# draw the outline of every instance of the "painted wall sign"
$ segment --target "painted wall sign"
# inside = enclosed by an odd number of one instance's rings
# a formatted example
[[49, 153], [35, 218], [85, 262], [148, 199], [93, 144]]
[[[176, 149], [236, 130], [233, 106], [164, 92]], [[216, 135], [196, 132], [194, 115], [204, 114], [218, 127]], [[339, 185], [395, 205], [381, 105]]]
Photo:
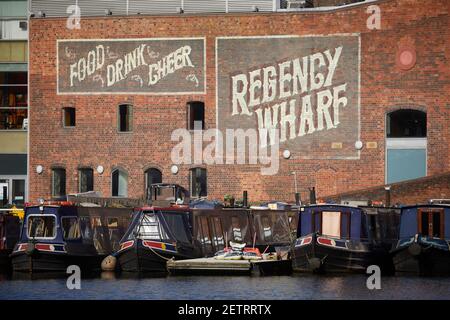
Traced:
[[[293, 152], [293, 157], [317, 159], [359, 159], [359, 152], [354, 146], [360, 135], [360, 40], [359, 34], [339, 34], [327, 36], [280, 36], [258, 37], [222, 37], [216, 39], [217, 75], [217, 126], [222, 132], [226, 129], [246, 129], [253, 128], [258, 130], [274, 128], [279, 129], [280, 146]], [[332, 143], [338, 141], [342, 143], [342, 148], [332, 148]], [[267, 135], [266, 144], [271, 144], [271, 136]], [[259, 143], [265, 144], [262, 138]]]
[[158, 94], [162, 95], [173, 94], [205, 94], [205, 68], [205, 38], [169, 38], [165, 39], [155, 38], [154, 39], [72, 40], [57, 40], [58, 94]]

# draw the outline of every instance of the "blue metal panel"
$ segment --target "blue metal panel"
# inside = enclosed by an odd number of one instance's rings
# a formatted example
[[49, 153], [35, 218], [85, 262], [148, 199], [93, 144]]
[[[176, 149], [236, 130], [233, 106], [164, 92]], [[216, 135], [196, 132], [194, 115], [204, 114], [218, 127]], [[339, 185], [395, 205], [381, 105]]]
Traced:
[[351, 222], [350, 233], [351, 231], [350, 237], [352, 240], [356, 240], [360, 239], [361, 235], [361, 210], [359, 209], [352, 209], [350, 210], [351, 214]]
[[300, 213], [299, 225], [301, 226], [300, 235], [297, 229], [297, 237], [300, 237], [311, 233], [312, 232], [311, 227], [312, 223], [311, 216], [312, 218], [311, 211], [308, 207], [305, 211]]
[[387, 183], [391, 183], [413, 179], [426, 176], [426, 149], [387, 149]]
[[417, 208], [408, 208], [406, 209], [402, 209], [401, 215], [400, 226], [400, 233], [399, 235], [400, 239], [405, 238], [409, 238], [417, 234]]

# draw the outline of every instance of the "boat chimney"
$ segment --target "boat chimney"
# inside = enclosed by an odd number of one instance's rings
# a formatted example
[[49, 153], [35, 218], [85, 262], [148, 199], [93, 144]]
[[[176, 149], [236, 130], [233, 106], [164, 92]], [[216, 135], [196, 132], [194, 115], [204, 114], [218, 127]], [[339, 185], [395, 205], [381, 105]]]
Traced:
[[385, 186], [385, 205], [386, 207], [390, 207], [391, 205], [391, 191], [390, 193], [391, 186]]
[[299, 206], [301, 202], [300, 195], [299, 191], [298, 193], [297, 191], [295, 194], [295, 202], [297, 206]]
[[248, 194], [246, 190], [244, 191], [243, 192], [243, 207], [248, 207]]
[[313, 188], [309, 188], [310, 194], [310, 204], [316, 204], [316, 196], [315, 187], [311, 187]]

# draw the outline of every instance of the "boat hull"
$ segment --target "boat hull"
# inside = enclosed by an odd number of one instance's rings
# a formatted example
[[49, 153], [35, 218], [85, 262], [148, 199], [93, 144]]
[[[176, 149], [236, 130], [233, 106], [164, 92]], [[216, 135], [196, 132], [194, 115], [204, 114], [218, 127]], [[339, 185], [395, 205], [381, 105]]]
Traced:
[[413, 244], [394, 250], [392, 254], [395, 267], [395, 272], [398, 274], [411, 274], [423, 276], [446, 276], [450, 275], [450, 251], [434, 247], [430, 247], [423, 244], [413, 243]]
[[0, 250], [0, 271], [9, 271], [11, 268], [11, 260], [9, 256], [11, 254], [12, 250]]
[[11, 254], [12, 266], [13, 272], [27, 272], [31, 273], [40, 272], [66, 272], [69, 265], [75, 265], [79, 266], [82, 272], [91, 272], [100, 271], [101, 263], [105, 256], [104, 255], [86, 256], [72, 255], [64, 253], [37, 252], [30, 255], [24, 252], [20, 252]]
[[177, 252], [154, 248], [150, 248], [143, 245], [141, 240], [137, 240], [133, 246], [115, 254], [119, 262], [120, 270], [124, 272], [154, 273], [167, 273], [166, 262], [171, 259], [177, 260], [181, 260], [195, 258], [194, 254], [190, 255], [181, 254]]
[[[312, 235], [297, 239], [293, 249], [292, 260], [293, 271], [298, 272], [305, 272], [326, 273], [333, 272], [344, 273], [348, 272], [355, 273], [366, 273], [368, 267], [372, 265], [379, 266], [384, 275], [393, 273], [393, 267], [387, 250], [379, 249], [374, 249], [369, 245], [362, 242], [356, 245], [357, 249], [350, 249], [346, 247], [335, 245], [339, 241], [326, 240], [331, 244], [327, 245], [319, 243], [323, 237]], [[300, 245], [299, 240], [309, 239], [307, 244]]]

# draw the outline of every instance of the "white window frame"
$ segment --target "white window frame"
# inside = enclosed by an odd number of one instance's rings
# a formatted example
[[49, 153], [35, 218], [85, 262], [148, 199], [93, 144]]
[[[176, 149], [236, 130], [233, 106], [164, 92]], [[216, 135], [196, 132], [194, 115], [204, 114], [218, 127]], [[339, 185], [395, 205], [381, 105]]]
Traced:
[[[27, 216], [27, 217], [25, 226], [27, 230], [26, 233], [28, 239], [47, 240], [52, 240], [56, 239], [57, 235], [57, 231], [59, 226], [57, 216], [54, 214], [31, 214]], [[54, 233], [54, 237], [30, 237], [29, 234], [29, 228], [28, 230], [29, 221], [30, 217], [45, 217], [47, 216], [53, 216], [55, 220]]]

